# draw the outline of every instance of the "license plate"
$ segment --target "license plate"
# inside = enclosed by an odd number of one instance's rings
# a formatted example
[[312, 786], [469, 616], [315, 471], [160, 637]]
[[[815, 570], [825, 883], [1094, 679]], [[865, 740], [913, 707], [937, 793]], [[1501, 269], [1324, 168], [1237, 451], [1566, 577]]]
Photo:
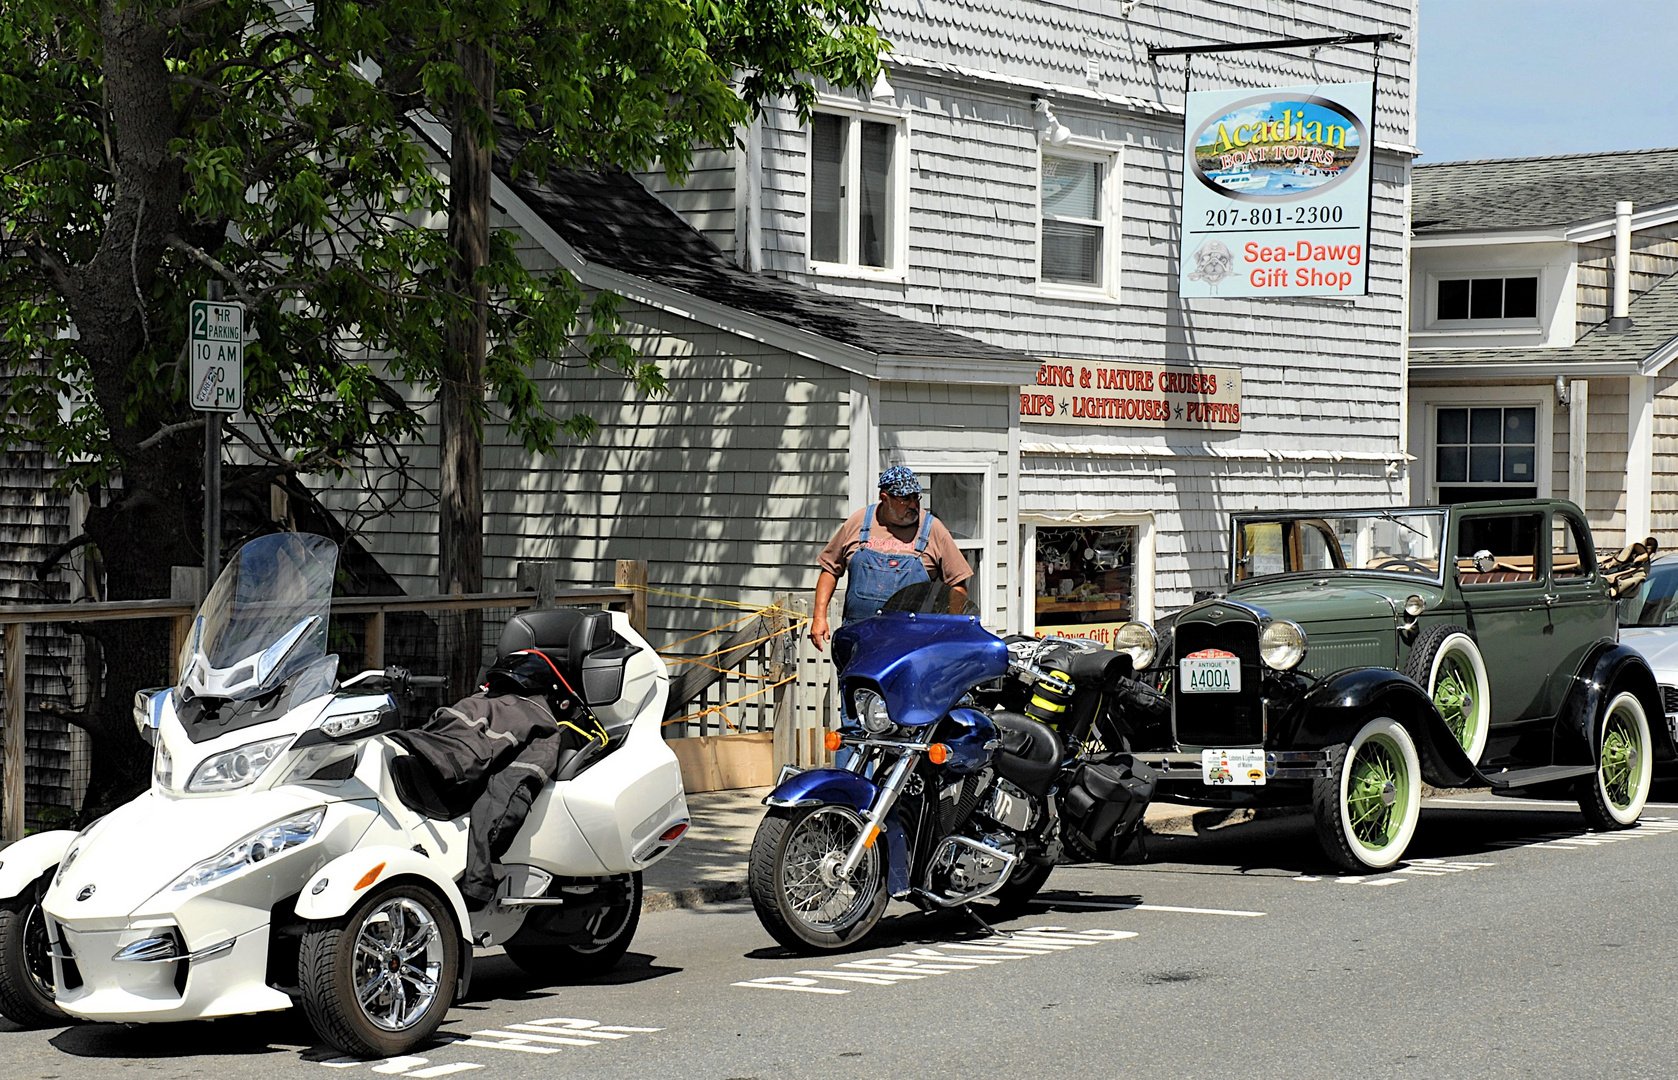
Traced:
[[1241, 690], [1240, 658], [1234, 656], [1206, 657], [1191, 655], [1182, 659], [1180, 663], [1182, 690], [1187, 693], [1235, 693]]
[[1266, 783], [1265, 756], [1263, 749], [1207, 749], [1202, 752], [1203, 783], [1210, 786], [1261, 786]]

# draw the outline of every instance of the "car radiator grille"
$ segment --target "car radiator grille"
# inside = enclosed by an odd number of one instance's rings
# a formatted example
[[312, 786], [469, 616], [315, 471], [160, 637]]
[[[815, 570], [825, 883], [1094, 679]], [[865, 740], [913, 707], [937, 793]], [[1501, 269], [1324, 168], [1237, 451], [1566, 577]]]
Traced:
[[1391, 667], [1393, 659], [1390, 651], [1380, 637], [1368, 637], [1322, 643], [1310, 642], [1299, 669], [1309, 674], [1319, 677], [1350, 668], [1377, 666]]
[[1180, 672], [1174, 681], [1175, 721], [1178, 742], [1185, 745], [1222, 748], [1261, 745], [1264, 735], [1260, 696], [1262, 674], [1258, 656], [1257, 627], [1251, 623], [1241, 622], [1225, 626], [1197, 623], [1177, 626], [1175, 633], [1175, 656], [1180, 659], [1203, 649], [1216, 649], [1233, 653], [1241, 660], [1241, 690], [1236, 693], [1183, 693]]

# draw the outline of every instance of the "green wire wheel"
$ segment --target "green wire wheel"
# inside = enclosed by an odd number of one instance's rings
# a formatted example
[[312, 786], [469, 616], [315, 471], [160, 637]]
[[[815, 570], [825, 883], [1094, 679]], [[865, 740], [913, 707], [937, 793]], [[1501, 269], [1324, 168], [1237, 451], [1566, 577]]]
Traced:
[[1344, 869], [1360, 873], [1396, 865], [1407, 849], [1419, 818], [1421, 785], [1419, 760], [1413, 739], [1401, 723], [1382, 716], [1367, 722], [1350, 742], [1333, 748], [1329, 755], [1330, 775], [1314, 782], [1313, 809], [1319, 841], [1329, 858]]
[[1486, 666], [1476, 643], [1464, 628], [1452, 624], [1428, 628], [1416, 639], [1403, 672], [1424, 688], [1471, 764], [1477, 764], [1485, 748], [1491, 720], [1491, 698]]
[[1598, 766], [1596, 773], [1581, 785], [1579, 800], [1582, 811], [1591, 829], [1606, 831], [1628, 828], [1636, 824], [1647, 800], [1652, 778], [1652, 742], [1646, 712], [1635, 694], [1622, 691], [1608, 702], [1599, 725]]

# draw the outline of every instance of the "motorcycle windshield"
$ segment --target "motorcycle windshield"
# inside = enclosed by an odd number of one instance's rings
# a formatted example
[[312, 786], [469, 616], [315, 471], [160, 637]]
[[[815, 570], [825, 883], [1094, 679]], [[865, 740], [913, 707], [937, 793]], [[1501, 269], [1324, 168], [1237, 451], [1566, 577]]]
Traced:
[[256, 696], [284, 682], [293, 673], [324, 657], [338, 547], [331, 540], [310, 533], [278, 533], [248, 542], [215, 583], [202, 604], [187, 643], [180, 686], [200, 695], [238, 700]]
[[976, 608], [952, 596], [952, 590], [940, 583], [922, 583], [904, 588], [887, 600], [879, 615], [843, 626], [833, 638], [834, 657], [848, 695], [857, 684], [879, 687], [893, 721], [904, 726], [915, 727], [938, 721], [976, 685], [999, 677], [1007, 672], [1008, 654], [1004, 641], [979, 625]]

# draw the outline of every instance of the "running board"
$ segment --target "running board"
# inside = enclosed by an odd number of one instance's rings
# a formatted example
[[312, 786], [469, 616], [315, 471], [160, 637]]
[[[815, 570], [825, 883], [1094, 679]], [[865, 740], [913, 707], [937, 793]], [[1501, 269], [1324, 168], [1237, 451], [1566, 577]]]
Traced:
[[1576, 766], [1554, 765], [1511, 770], [1506, 769], [1493, 773], [1481, 773], [1482, 778], [1492, 787], [1494, 795], [1509, 789], [1524, 788], [1541, 784], [1589, 776], [1596, 772], [1596, 768], [1590, 765]]

